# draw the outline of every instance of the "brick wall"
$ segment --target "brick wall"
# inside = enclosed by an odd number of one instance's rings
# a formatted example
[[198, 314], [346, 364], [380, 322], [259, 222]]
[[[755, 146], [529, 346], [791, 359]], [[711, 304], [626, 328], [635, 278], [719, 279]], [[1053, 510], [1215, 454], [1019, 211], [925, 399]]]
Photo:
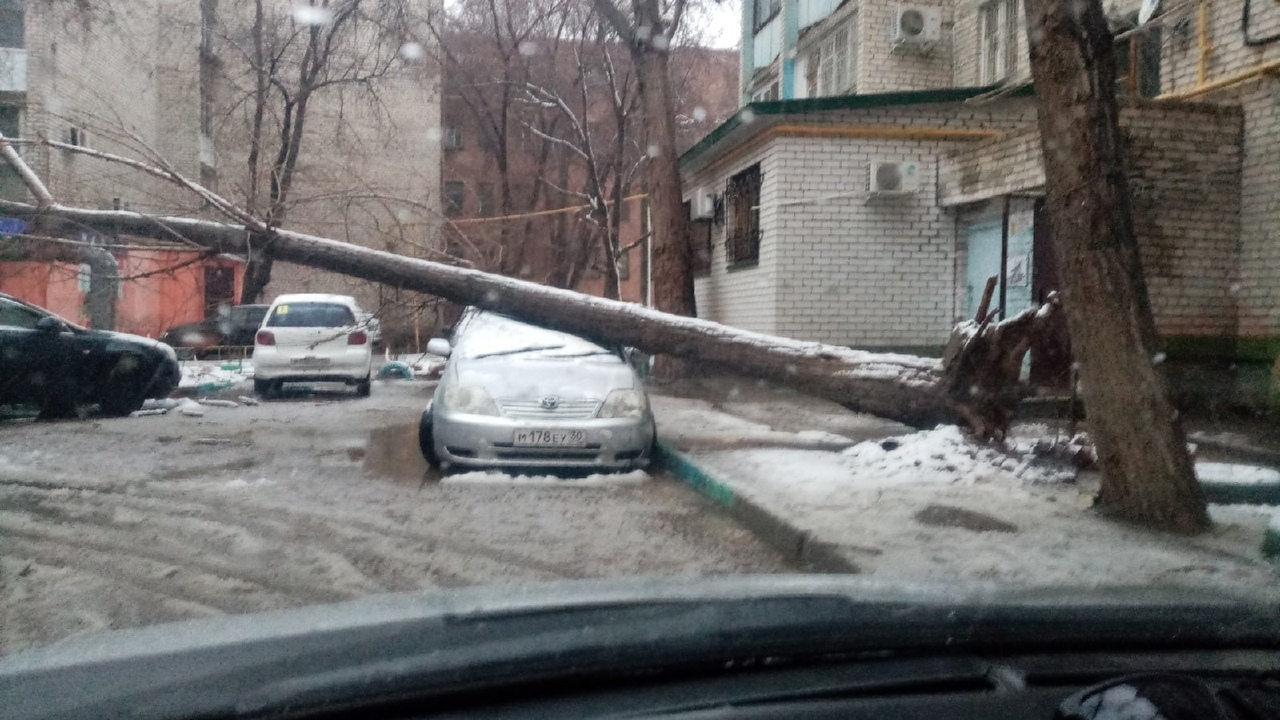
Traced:
[[1161, 101], [1122, 106], [1120, 122], [1126, 140], [1135, 225], [1145, 274], [1158, 329], [1164, 335], [1232, 335], [1235, 331], [1237, 273], [1240, 236], [1241, 158], [1242, 113], [1235, 107]]
[[1280, 82], [1273, 81], [1265, 84], [1255, 84], [1240, 95], [1244, 117], [1244, 152], [1241, 181], [1242, 185], [1240, 235], [1239, 335], [1243, 338], [1280, 338]]
[[725, 247], [726, 228], [724, 224], [714, 225], [712, 231], [711, 276], [695, 280], [698, 316], [745, 329], [768, 333], [779, 333], [778, 283], [779, 265], [782, 248], [790, 243], [793, 239], [779, 237], [777, 204], [780, 166], [778, 159], [780, 144], [776, 141], [759, 146], [743, 155], [716, 164], [685, 179], [686, 190], [704, 186], [710, 193], [723, 194], [728, 178], [758, 162], [761, 166], [760, 246], [758, 263], [754, 267], [730, 270], [727, 266]]
[[939, 181], [939, 202], [944, 205], [957, 205], [995, 197], [1014, 192], [1041, 187], [1045, 181], [1039, 134], [1037, 128], [1029, 128], [1010, 136], [953, 151], [941, 165]]
[[[686, 187], [704, 185], [722, 193], [725, 178], [761, 159], [764, 176], [761, 204], [762, 239], [760, 264], [756, 268], [733, 271], [725, 269], [723, 228], [715, 228], [712, 277], [698, 281], [699, 314], [732, 325], [812, 340], [865, 347], [935, 348], [944, 342], [954, 314], [953, 284], [956, 262], [955, 223], [938, 204], [936, 196], [938, 156], [964, 145], [963, 141], [774, 137], [765, 143], [747, 144], [747, 156], [732, 156], [686, 179]], [[983, 105], [921, 105], [848, 110], [806, 116], [806, 124], [867, 126], [1024, 129], [1034, 117], [1030, 99], [1017, 98]], [[870, 199], [864, 194], [871, 160], [915, 161], [924, 175], [920, 192], [912, 197]], [[838, 193], [852, 196], [822, 200]]]
[[896, 3], [875, 3], [864, 3], [860, 6], [857, 22], [858, 37], [857, 50], [858, 93], [862, 94], [943, 88], [952, 86], [952, 34], [949, 30], [953, 11], [950, 3], [922, 3], [923, 7], [936, 7], [941, 11], [943, 26], [942, 39], [925, 51], [907, 48], [891, 51], [891, 30]]
[[[33, 138], [40, 134], [66, 142], [71, 127], [87, 131], [89, 147], [113, 153], [135, 154], [121, 139], [123, 130], [154, 146], [162, 135], [157, 123], [157, 97], [154, 80], [158, 26], [155, 0], [123, 3], [111, 12], [78, 9], [73, 3], [27, 3], [25, 24], [28, 55], [28, 87], [23, 134]], [[36, 149], [28, 150], [29, 160], [59, 201], [109, 208], [116, 197], [133, 209], [148, 210], [167, 205], [160, 198], [175, 195], [167, 184], [129, 169], [60, 150]]]

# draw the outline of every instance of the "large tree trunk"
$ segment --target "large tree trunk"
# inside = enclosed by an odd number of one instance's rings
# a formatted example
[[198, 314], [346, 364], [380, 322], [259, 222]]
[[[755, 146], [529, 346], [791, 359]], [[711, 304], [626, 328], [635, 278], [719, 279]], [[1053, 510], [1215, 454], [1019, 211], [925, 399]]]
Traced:
[[[268, 242], [253, 241], [276, 259], [438, 296], [454, 302], [495, 310], [521, 319], [589, 337], [608, 344], [633, 346], [645, 351], [717, 364], [745, 375], [767, 378], [831, 399], [846, 406], [915, 425], [964, 421], [967, 397], [956, 403], [947, 374], [937, 360], [904, 355], [876, 354], [748, 332], [704, 320], [674, 316], [645, 307], [371, 249], [290, 231], [276, 230]], [[131, 212], [103, 211], [57, 206], [42, 210], [29, 204], [0, 201], [0, 211], [19, 218], [56, 218], [104, 233], [172, 240], [175, 234], [220, 253], [245, 253], [248, 234], [242, 226], [177, 217], [154, 217]]]
[[[651, 41], [643, 41], [636, 46], [635, 55], [649, 146], [649, 199], [652, 221], [652, 247], [653, 305], [658, 309], [672, 314], [692, 316], [696, 314], [691, 249], [682, 215], [683, 205], [674, 127], [673, 108], [671, 100], [667, 50], [654, 47]], [[666, 27], [659, 20], [653, 26], [653, 34], [659, 38]]]
[[1140, 263], [1119, 132], [1111, 37], [1099, 0], [1027, 0], [1027, 23], [1045, 165], [1048, 215], [1052, 242], [1063, 271], [1065, 304], [1073, 351], [1079, 361], [1084, 403], [1103, 478], [1100, 502], [1127, 519], [1186, 533], [1198, 532], [1209, 525], [1204, 496], [1195, 479], [1182, 428], [1170, 403], [1158, 362], [1158, 340]]

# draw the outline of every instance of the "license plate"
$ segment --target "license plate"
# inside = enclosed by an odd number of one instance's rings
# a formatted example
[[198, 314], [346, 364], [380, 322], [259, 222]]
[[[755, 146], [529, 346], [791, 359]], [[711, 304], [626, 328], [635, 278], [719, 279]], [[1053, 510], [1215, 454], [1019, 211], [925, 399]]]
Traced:
[[330, 358], [311, 357], [303, 357], [299, 358], [292, 358], [289, 365], [296, 367], [322, 367], [330, 365]]
[[523, 430], [515, 432], [514, 444], [518, 446], [563, 447], [581, 447], [586, 445], [586, 432], [581, 430], [560, 431], [556, 430]]

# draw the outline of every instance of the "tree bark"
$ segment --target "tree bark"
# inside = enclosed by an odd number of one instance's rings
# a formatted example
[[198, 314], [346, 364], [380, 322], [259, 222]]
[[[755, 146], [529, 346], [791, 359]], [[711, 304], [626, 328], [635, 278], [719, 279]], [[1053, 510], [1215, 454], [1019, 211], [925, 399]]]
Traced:
[[1169, 399], [1164, 379], [1158, 367], [1158, 339], [1139, 258], [1119, 132], [1111, 36], [1099, 0], [1027, 0], [1027, 22], [1044, 157], [1048, 216], [1053, 246], [1063, 271], [1065, 308], [1073, 349], [1078, 360], [1089, 427], [1103, 476], [1100, 502], [1126, 519], [1179, 532], [1196, 533], [1209, 525], [1204, 496], [1195, 478], [1183, 430]]

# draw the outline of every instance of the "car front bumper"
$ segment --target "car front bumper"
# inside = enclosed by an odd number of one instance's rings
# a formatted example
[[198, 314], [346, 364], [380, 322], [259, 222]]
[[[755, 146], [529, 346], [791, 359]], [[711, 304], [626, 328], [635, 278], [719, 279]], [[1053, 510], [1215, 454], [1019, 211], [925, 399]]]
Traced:
[[[636, 418], [529, 421], [497, 416], [455, 414], [437, 410], [432, 416], [432, 428], [437, 455], [442, 463], [455, 468], [526, 467], [531, 468], [592, 468], [604, 470], [623, 470], [648, 467], [654, 436], [654, 424], [651, 416]], [[546, 430], [556, 432], [580, 430], [585, 433], [585, 446], [574, 447], [516, 446], [516, 433], [522, 430]]]

